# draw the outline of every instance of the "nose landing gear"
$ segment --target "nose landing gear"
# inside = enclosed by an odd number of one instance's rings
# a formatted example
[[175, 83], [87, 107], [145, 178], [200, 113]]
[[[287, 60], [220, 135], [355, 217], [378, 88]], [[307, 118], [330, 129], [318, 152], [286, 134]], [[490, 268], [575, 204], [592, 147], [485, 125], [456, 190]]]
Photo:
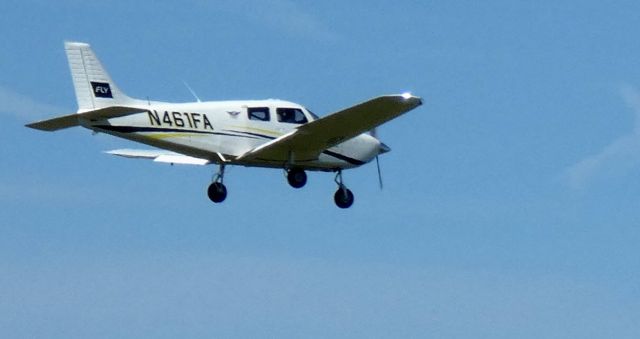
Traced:
[[288, 183], [293, 187], [296, 188], [301, 188], [306, 184], [307, 180], [307, 176], [304, 170], [300, 169], [293, 168], [291, 169], [286, 170]]

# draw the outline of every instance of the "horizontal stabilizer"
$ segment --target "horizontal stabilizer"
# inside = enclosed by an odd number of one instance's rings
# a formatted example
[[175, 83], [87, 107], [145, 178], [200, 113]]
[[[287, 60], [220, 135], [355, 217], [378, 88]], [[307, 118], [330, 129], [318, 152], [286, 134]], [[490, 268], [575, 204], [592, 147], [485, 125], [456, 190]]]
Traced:
[[74, 127], [79, 125], [78, 114], [74, 112], [74, 114], [65, 115], [50, 119], [32, 123], [25, 125], [28, 127], [44, 131], [54, 131], [67, 128]]
[[155, 150], [147, 150], [125, 149], [121, 149], [104, 152], [106, 153], [119, 156], [130, 158], [150, 159], [157, 162], [176, 164], [201, 165], [205, 165], [211, 162], [208, 160], [189, 156], [169, 151]]
[[55, 131], [80, 125], [80, 119], [91, 120], [96, 121], [120, 117], [143, 112], [147, 110], [134, 107], [118, 106], [112, 106], [110, 107], [66, 115], [28, 124], [25, 126], [32, 128], [45, 131]]

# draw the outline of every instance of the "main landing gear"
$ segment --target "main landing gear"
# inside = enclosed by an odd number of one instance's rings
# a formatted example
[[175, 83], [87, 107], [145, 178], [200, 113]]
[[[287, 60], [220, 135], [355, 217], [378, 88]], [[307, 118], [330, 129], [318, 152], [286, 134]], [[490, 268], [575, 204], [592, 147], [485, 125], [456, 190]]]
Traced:
[[227, 194], [227, 190], [223, 182], [225, 166], [224, 164], [221, 164], [218, 172], [214, 176], [210, 185], [207, 192], [209, 197], [211, 201], [215, 203], [219, 203], [223, 202], [226, 198]]
[[352, 192], [343, 184], [342, 171], [338, 169], [336, 176], [334, 180], [338, 185], [338, 189], [334, 195], [334, 201], [338, 207], [344, 209], [349, 208], [353, 204], [354, 200], [354, 196]]

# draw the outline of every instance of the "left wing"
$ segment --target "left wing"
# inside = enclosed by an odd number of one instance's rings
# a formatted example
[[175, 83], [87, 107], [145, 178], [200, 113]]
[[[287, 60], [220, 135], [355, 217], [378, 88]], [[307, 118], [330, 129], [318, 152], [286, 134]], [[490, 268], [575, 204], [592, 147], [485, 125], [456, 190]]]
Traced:
[[236, 161], [249, 160], [269, 160], [276, 161], [299, 160], [309, 160], [316, 159], [321, 152], [336, 145], [372, 129], [423, 104], [421, 98], [405, 94], [400, 95], [393, 95], [381, 96], [329, 115], [301, 126], [293, 131], [254, 149], [238, 157]]
[[105, 153], [130, 158], [136, 158], [151, 159], [155, 162], [169, 163], [174, 164], [205, 165], [210, 164], [209, 160], [189, 156], [169, 151], [155, 150], [146, 150], [124, 149], [106, 151]]

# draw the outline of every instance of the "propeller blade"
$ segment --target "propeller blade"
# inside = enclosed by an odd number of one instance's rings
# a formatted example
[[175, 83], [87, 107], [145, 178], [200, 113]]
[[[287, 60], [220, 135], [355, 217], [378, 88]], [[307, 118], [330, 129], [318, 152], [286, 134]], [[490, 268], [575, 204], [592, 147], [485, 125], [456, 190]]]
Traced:
[[380, 165], [379, 160], [379, 158], [380, 157], [376, 156], [376, 162], [378, 175], [380, 191], [381, 190], [383, 189], [383, 182], [382, 178]]
[[378, 134], [377, 131], [377, 127], [376, 127], [371, 130], [369, 132], [370, 135], [377, 139], [378, 136], [376, 135]]

